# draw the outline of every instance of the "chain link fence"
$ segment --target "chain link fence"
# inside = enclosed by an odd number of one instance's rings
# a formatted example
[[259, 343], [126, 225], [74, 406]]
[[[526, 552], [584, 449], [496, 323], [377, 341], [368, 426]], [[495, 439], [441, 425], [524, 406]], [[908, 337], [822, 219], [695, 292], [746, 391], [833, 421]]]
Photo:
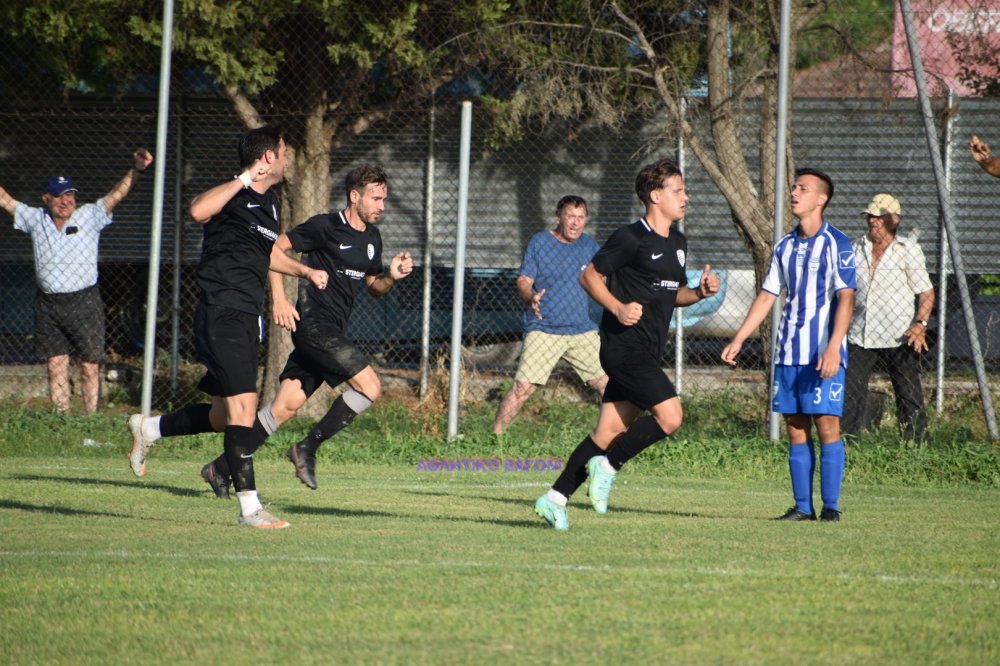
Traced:
[[[718, 356], [745, 316], [758, 287], [752, 259], [734, 226], [728, 203], [701, 164], [676, 136], [663, 134], [661, 125], [636, 119], [615, 133], [596, 124], [552, 122], [499, 149], [488, 147], [489, 117], [477, 107], [474, 117], [462, 329], [465, 368], [494, 384], [512, 377], [520, 356], [526, 306], [517, 294], [517, 281], [527, 242], [536, 233], [554, 228], [555, 203], [566, 194], [585, 198], [589, 208], [588, 232], [600, 245], [618, 227], [636, 220], [643, 212], [633, 187], [640, 166], [666, 156], [683, 164], [690, 201], [683, 229], [689, 240], [689, 276], [694, 282], [706, 263], [722, 278], [722, 293], [684, 312], [662, 363], [685, 392], [716, 390], [743, 379], [759, 387], [767, 373], [760, 341], [744, 351], [743, 373], [723, 368]], [[876, 193], [891, 193], [901, 205], [900, 237], [917, 234], [936, 299], [928, 324], [929, 351], [919, 358], [926, 393], [941, 396], [945, 381], [971, 376], [971, 355], [917, 99], [894, 84], [890, 70], [855, 60], [802, 72], [794, 89], [792, 147], [796, 165], [821, 168], [832, 176], [837, 190], [827, 212], [828, 221], [860, 243], [869, 229], [864, 211]], [[390, 197], [380, 225], [387, 257], [405, 249], [414, 255], [416, 270], [382, 299], [360, 296], [348, 332], [380, 368], [416, 384], [420, 367], [441, 365], [450, 345], [459, 182], [460, 95], [439, 94], [424, 108], [394, 113], [331, 152], [329, 167], [333, 187], [328, 209], [344, 206], [343, 175], [362, 162], [381, 164], [389, 174]], [[190, 198], [235, 173], [237, 138], [244, 129], [232, 106], [219, 95], [190, 93], [188, 87], [172, 100], [168, 153], [154, 158], [166, 161], [165, 209], [159, 288], [154, 408], [165, 409], [190, 402], [201, 370], [192, 359], [191, 322], [198, 293], [194, 278], [202, 231], [186, 214]], [[37, 97], [12, 99], [0, 109], [0, 184], [17, 200], [37, 207], [46, 177], [64, 174], [75, 181], [80, 205], [104, 196], [129, 168], [133, 149], [155, 144], [155, 99], [147, 93], [105, 100], [77, 94], [57, 98], [40, 91]], [[998, 99], [944, 95], [936, 88], [935, 113], [975, 320], [988, 369], [995, 374], [1000, 356], [1000, 232], [991, 219], [999, 181], [988, 176], [970, 159], [967, 144], [970, 134], [991, 135], [1000, 106]], [[137, 403], [143, 340], [153, 186], [150, 170], [115, 210], [114, 223], [101, 234], [99, 269], [106, 319], [105, 395], [108, 400]], [[37, 364], [34, 316], [36, 281], [31, 239], [7, 222], [0, 227], [1, 362], [8, 366]], [[757, 156], [759, 99], [748, 95], [740, 108], [741, 151]], [[689, 99], [689, 121], [710, 137], [704, 97]], [[905, 299], [897, 304], [909, 320], [917, 318], [915, 306]], [[568, 366], [560, 362], [555, 376], [576, 385]], [[872, 77], [886, 84], [876, 94]], [[763, 166], [751, 157], [752, 171]], [[323, 211], [297, 211], [304, 217]]]

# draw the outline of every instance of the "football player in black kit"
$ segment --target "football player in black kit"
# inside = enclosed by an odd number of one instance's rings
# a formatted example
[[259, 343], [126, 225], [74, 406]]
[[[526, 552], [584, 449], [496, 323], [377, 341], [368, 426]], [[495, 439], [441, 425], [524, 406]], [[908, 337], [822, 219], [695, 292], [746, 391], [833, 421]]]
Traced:
[[643, 167], [637, 177], [635, 189], [646, 210], [644, 218], [615, 230], [582, 273], [581, 284], [590, 296], [602, 306], [600, 362], [609, 376], [595, 429], [575, 448], [552, 488], [535, 502], [535, 512], [559, 531], [570, 529], [566, 506], [568, 499], [589, 477], [588, 496], [598, 514], [606, 514], [608, 497], [618, 469], [646, 448], [676, 431], [682, 423], [682, 407], [674, 386], [661, 368], [673, 308], [690, 305], [719, 292], [720, 278], [706, 265], [696, 288], [687, 287], [686, 270], [687, 241], [683, 233], [670, 227], [684, 216], [688, 197], [678, 165], [666, 159]]
[[[273, 319], [276, 323], [291, 330], [294, 348], [280, 377], [280, 387], [274, 401], [257, 414], [269, 435], [297, 412], [324, 381], [333, 388], [347, 381], [348, 386], [303, 440], [289, 448], [285, 455], [295, 466], [295, 474], [309, 488], [316, 489], [315, 456], [320, 444], [347, 426], [381, 396], [381, 383], [367, 357], [346, 337], [349, 318], [358, 292], [365, 286], [373, 297], [381, 297], [391, 289], [395, 282], [410, 275], [413, 267], [411, 253], [401, 252], [392, 257], [387, 270], [383, 271], [381, 234], [375, 225], [384, 211], [388, 191], [387, 176], [379, 166], [363, 165], [351, 171], [344, 179], [348, 205], [341, 211], [316, 215], [278, 238], [275, 245], [280, 250], [301, 252], [305, 264], [330, 274], [329, 286], [323, 291], [304, 284], [300, 286], [297, 311], [285, 298], [281, 275], [271, 273]], [[202, 475], [212, 486], [218, 497], [227, 497], [229, 481], [225, 457], [220, 457], [205, 466]]]
[[290, 526], [263, 508], [256, 489], [252, 456], [268, 435], [257, 417], [257, 372], [263, 323], [262, 314], [266, 277], [269, 270], [305, 278], [318, 289], [326, 288], [328, 273], [298, 262], [275, 246], [279, 228], [279, 201], [273, 187], [282, 181], [287, 160], [285, 143], [278, 128], [262, 127], [244, 134], [238, 148], [243, 173], [194, 197], [190, 209], [192, 218], [204, 227], [203, 250], [196, 274], [202, 291], [195, 315], [196, 354], [207, 370], [198, 388], [213, 397], [212, 404], [195, 404], [156, 418], [135, 414], [128, 420], [134, 443], [129, 461], [135, 474], [143, 477], [148, 449], [161, 437], [166, 437], [224, 430], [224, 456], [233, 479], [241, 509], [238, 524], [258, 528], [282, 528]]

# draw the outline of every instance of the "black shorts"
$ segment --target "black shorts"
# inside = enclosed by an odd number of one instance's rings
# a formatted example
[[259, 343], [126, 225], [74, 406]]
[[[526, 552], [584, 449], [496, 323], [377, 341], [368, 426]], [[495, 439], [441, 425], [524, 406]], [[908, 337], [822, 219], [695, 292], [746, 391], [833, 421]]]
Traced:
[[194, 328], [196, 358], [206, 366], [206, 375], [199, 381], [198, 388], [209, 395], [224, 397], [257, 392], [257, 380], [262, 334], [262, 320], [260, 315], [240, 311], [222, 306], [210, 305], [200, 302], [196, 310]]
[[35, 338], [37, 355], [44, 359], [65, 355], [73, 355], [86, 362], [102, 363], [105, 359], [105, 313], [99, 290], [96, 285], [79, 291], [61, 294], [49, 294], [37, 292], [35, 303]]
[[299, 379], [306, 396], [311, 396], [321, 385], [324, 381], [333, 388], [353, 377], [370, 365], [370, 359], [362, 352], [356, 348], [352, 341], [340, 334], [328, 333], [315, 329], [304, 329], [300, 327], [292, 336], [294, 347], [280, 376], [280, 380], [291, 379]]
[[608, 350], [603, 344], [600, 356], [601, 364], [609, 378], [602, 400], [605, 404], [626, 401], [646, 411], [657, 404], [677, 396], [676, 389], [661, 367], [661, 362], [650, 355], [634, 351]]

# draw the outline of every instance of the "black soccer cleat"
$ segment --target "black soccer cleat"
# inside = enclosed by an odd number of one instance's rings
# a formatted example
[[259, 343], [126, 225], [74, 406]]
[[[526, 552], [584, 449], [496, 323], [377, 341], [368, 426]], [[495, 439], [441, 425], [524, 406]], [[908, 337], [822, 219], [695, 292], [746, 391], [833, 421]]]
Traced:
[[782, 521], [815, 521], [817, 518], [815, 513], [806, 513], [799, 510], [794, 506], [786, 511], [783, 515], [774, 518], [771, 520]]
[[286, 458], [295, 465], [295, 473], [302, 483], [314, 491], [317, 487], [317, 481], [315, 471], [315, 457], [304, 454], [297, 444], [289, 448], [286, 453]]
[[823, 508], [820, 514], [819, 520], [823, 522], [836, 522], [840, 521], [841, 513], [839, 510], [830, 508]]
[[217, 498], [224, 499], [230, 499], [230, 489], [231, 479], [223, 476], [215, 469], [214, 461], [207, 464], [202, 468], [201, 473], [203, 480], [211, 486]]

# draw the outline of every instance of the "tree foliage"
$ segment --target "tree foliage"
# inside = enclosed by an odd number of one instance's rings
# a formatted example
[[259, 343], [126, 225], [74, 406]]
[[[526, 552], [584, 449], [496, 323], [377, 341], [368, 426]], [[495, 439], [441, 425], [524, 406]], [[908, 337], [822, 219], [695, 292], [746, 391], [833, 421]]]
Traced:
[[[750, 252], [761, 276], [771, 253], [774, 206], [775, 142], [777, 131], [777, 75], [780, 2], [752, 0], [595, 0], [557, 2], [522, 0], [498, 29], [491, 32], [493, 62], [511, 72], [520, 85], [509, 100], [492, 100], [500, 140], [531, 122], [553, 118], [587, 118], [616, 128], [628, 117], [639, 117], [660, 125], [659, 145], [667, 138], [681, 136], [728, 201], [737, 230]], [[797, 34], [828, 6], [821, 0], [793, 0], [793, 36]], [[746, 114], [743, 102], [751, 97], [760, 102], [759, 115]]]
[[[397, 0], [393, 2], [349, 2], [345, 0], [177, 0], [174, 22], [174, 60], [180, 66], [201, 65], [217, 82], [248, 129], [268, 123], [278, 123], [287, 134], [289, 166], [283, 191], [284, 223], [294, 225], [331, 206], [332, 179], [329, 172], [331, 151], [399, 111], [415, 112], [431, 103], [433, 90], [462, 76], [479, 62], [480, 53], [475, 31], [496, 22], [506, 9], [505, 0]], [[162, 3], [154, 0], [80, 0], [73, 4], [47, 0], [31, 5], [24, 0], [16, 0], [18, 11], [2, 10], [11, 20], [22, 13], [26, 16], [17, 33], [34, 44], [33, 52], [48, 56], [55, 75], [72, 88], [86, 75], [103, 71], [115, 73], [117, 82], [132, 75], [140, 64], [154, 72], [162, 38]], [[283, 359], [283, 350], [269, 352], [269, 370]]]

